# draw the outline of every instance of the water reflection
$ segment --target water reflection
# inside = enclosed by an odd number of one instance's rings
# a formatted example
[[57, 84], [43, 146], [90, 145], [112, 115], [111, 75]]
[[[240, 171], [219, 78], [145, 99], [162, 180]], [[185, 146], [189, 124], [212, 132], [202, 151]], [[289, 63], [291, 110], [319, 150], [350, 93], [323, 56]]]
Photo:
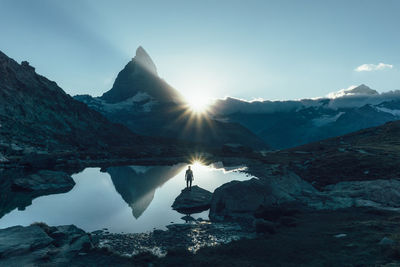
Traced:
[[[29, 195], [21, 206], [19, 201], [14, 201], [12, 207], [0, 201], [8, 214], [4, 215], [0, 220], [0, 228], [18, 225], [28, 225], [34, 222], [39, 221], [52, 225], [58, 225], [73, 224], [87, 231], [91, 231], [106, 228], [111, 232], [145, 232], [155, 228], [166, 229], [166, 225], [172, 223], [181, 223], [195, 219], [208, 217], [208, 211], [184, 216], [176, 211], [172, 210], [171, 206], [174, 200], [185, 186], [184, 175], [187, 164], [179, 164], [171, 166], [129, 166], [108, 168], [104, 174], [99, 168], [88, 168], [78, 174], [72, 176], [76, 183], [75, 187], [70, 192], [37, 197]], [[206, 166], [199, 164], [192, 165], [195, 177], [194, 184], [212, 192], [220, 185], [233, 180], [244, 180], [249, 179], [244, 173], [228, 172], [224, 169], [219, 169], [212, 166]], [[25, 211], [16, 209], [16, 205], [19, 207], [25, 207]], [[30, 206], [31, 197], [36, 197]], [[24, 200], [20, 195], [17, 199]], [[9, 192], [9, 197], [14, 192]]]
[[127, 204], [131, 207], [133, 216], [137, 219], [139, 218], [150, 204], [154, 198], [155, 190], [167, 181], [178, 174], [187, 164], [178, 164], [173, 166], [134, 166], [112, 167], [108, 168], [107, 171], [110, 175], [116, 190]]

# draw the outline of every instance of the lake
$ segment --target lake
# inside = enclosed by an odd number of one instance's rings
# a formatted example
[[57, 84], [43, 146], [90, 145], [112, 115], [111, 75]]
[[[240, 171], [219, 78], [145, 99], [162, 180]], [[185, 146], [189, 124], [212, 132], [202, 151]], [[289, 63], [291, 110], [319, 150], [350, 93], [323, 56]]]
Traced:
[[[184, 174], [189, 164], [182, 163], [171, 166], [130, 166], [108, 167], [105, 172], [101, 172], [99, 168], [86, 168], [83, 172], [71, 175], [76, 183], [73, 189], [66, 193], [43, 196], [34, 199], [31, 205], [22, 210], [15, 209], [0, 219], [0, 229], [16, 225], [28, 225], [34, 222], [44, 222], [51, 226], [73, 224], [89, 232], [106, 228], [109, 232], [120, 233], [136, 233], [150, 231], [156, 229], [165, 229], [168, 224], [186, 222], [181, 218], [185, 215], [172, 210], [171, 206], [174, 200], [185, 186]], [[242, 172], [244, 166], [225, 168], [219, 163], [206, 166], [199, 163], [191, 164], [194, 174], [194, 184], [212, 192], [223, 184], [233, 180], [249, 180], [249, 176]], [[200, 218], [208, 219], [208, 211], [190, 215], [196, 219]]]

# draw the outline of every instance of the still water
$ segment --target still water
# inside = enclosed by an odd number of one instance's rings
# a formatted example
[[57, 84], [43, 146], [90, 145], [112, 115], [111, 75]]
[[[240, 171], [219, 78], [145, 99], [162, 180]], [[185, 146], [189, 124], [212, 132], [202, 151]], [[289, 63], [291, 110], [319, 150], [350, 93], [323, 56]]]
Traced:
[[[123, 232], [128, 233], [146, 232], [155, 229], [164, 229], [169, 223], [181, 223], [185, 221], [181, 218], [185, 215], [172, 210], [171, 206], [174, 200], [185, 186], [184, 174], [188, 164], [178, 164], [171, 166], [129, 166], [111, 167], [101, 173], [99, 168], [88, 168], [83, 171], [72, 176], [76, 184], [73, 189], [66, 193], [43, 196], [37, 198], [32, 201], [32, 205], [21, 211], [16, 209], [7, 214], [0, 219], [0, 229], [16, 225], [28, 225], [34, 222], [44, 222], [50, 225], [58, 225], [73, 224], [87, 231], [92, 231], [106, 228], [111, 232], [119, 233]], [[194, 184], [212, 192], [221, 185], [233, 180], [246, 180], [250, 178], [244, 173], [239, 171], [244, 167], [223, 168], [221, 164], [214, 164], [207, 166], [195, 162], [192, 166], [194, 173]], [[190, 215], [195, 219], [199, 218], [208, 219], [208, 211]]]

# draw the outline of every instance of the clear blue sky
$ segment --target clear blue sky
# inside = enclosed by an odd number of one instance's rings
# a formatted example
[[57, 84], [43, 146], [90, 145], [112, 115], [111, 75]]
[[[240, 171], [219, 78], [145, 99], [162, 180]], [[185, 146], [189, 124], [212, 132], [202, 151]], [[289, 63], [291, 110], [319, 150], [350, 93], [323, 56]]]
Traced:
[[[248, 99], [258, 98], [271, 99], [293, 99], [322, 96], [339, 89], [363, 83], [381, 92], [400, 88], [400, 1], [393, 0], [327, 1], [267, 1], [203, 0], [161, 1], [41, 0], [0, 0], [0, 50], [18, 61], [27, 60], [36, 68], [37, 72], [55, 81], [70, 95], [86, 93], [99, 96], [110, 88], [117, 74], [134, 55], [137, 46], [141, 45], [146, 49], [157, 65], [160, 76], [183, 93], [202, 90], [211, 97], [233, 96]], [[359, 65], [384, 63], [383, 67], [368, 65], [369, 71], [354, 71]]]

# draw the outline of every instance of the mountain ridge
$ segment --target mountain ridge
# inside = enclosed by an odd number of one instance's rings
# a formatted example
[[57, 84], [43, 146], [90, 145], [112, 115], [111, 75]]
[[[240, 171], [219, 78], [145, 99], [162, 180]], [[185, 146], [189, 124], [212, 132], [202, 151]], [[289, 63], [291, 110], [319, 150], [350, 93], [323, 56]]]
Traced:
[[155, 74], [155, 65], [153, 71], [149, 72], [147, 67], [143, 67], [141, 61], [152, 66], [153, 62], [143, 48], [139, 47], [134, 58], [118, 73], [112, 88], [100, 97], [92, 97], [88, 95], [78, 95], [73, 97], [86, 104], [91, 108], [101, 113], [111, 121], [123, 124], [133, 131], [143, 135], [189, 141], [205, 145], [221, 147], [227, 143], [234, 143], [253, 148], [267, 148], [266, 143], [240, 124], [223, 122], [216, 120], [207, 114], [196, 114], [188, 107], [180, 93]]
[[381, 94], [363, 84], [357, 87], [338, 91], [335, 97], [329, 98], [309, 99], [282, 101], [257, 101], [249, 102], [231, 98], [217, 101], [212, 108], [212, 113], [216, 119], [239, 123], [249, 129], [275, 149], [283, 149], [296, 146], [331, 137], [342, 135], [365, 128], [376, 126], [392, 121], [400, 119], [400, 91], [393, 91]]
[[142, 147], [144, 151], [148, 150], [145, 143], [150, 143], [150, 139], [136, 134], [121, 124], [112, 123], [99, 113], [91, 109], [84, 104], [74, 99], [66, 93], [54, 82], [36, 73], [35, 68], [25, 61], [19, 64], [0, 51], [0, 153], [7, 158], [18, 155], [20, 156], [32, 154], [49, 154], [64, 151], [74, 151], [78, 153], [85, 151], [108, 151], [112, 148], [123, 146], [132, 147]]

